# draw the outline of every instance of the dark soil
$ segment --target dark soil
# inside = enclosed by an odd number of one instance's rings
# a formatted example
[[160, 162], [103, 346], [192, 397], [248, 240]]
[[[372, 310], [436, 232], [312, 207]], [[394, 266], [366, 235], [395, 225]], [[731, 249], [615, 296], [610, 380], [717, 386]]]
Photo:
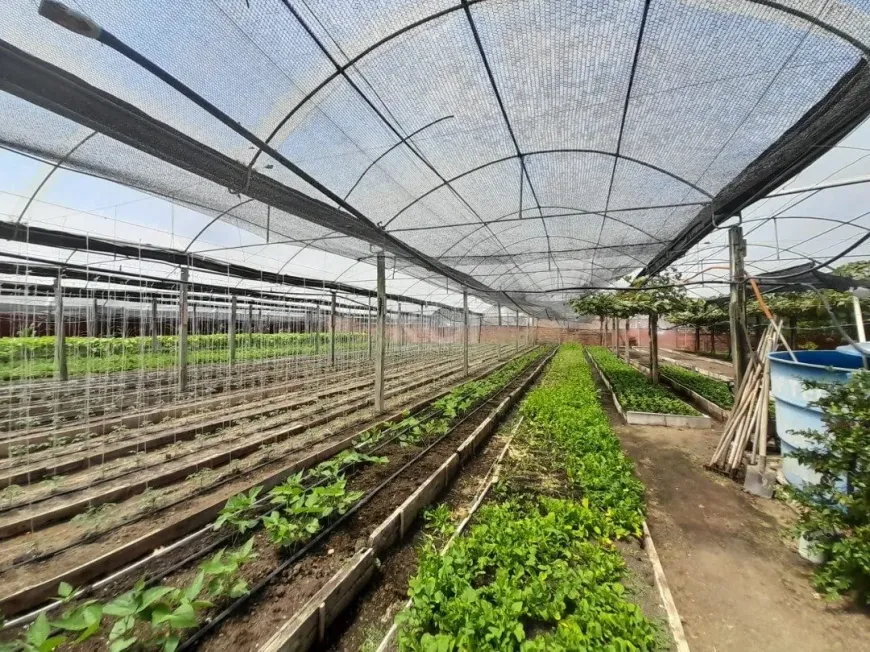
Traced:
[[[262, 644], [342, 567], [355, 552], [366, 547], [369, 534], [418, 487], [487, 416], [492, 409], [527, 377], [537, 364], [533, 363], [522, 373], [404, 472], [378, 493], [314, 551], [287, 569], [250, 603], [245, 614], [227, 620], [216, 633], [205, 640], [198, 649], [211, 651], [236, 650], [253, 650]], [[403, 448], [397, 444], [391, 444], [378, 453], [390, 457], [387, 465], [367, 467], [349, 483], [349, 489], [369, 490], [378, 486], [404, 464], [420, 453], [420, 448]]]

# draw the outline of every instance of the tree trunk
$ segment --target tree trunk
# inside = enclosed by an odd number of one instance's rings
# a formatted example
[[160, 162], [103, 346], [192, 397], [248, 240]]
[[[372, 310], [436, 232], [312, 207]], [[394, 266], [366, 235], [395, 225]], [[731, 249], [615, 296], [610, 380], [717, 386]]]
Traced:
[[788, 318], [789, 326], [789, 345], [792, 349], [796, 349], [797, 331], [797, 319], [794, 315]]
[[700, 351], [700, 344], [701, 330], [699, 326], [695, 326], [695, 337], [694, 348], [696, 353]]
[[609, 347], [609, 325], [608, 321], [609, 321], [606, 317], [602, 317], [604, 326], [603, 335], [604, 333], [604, 339], [603, 346]]
[[710, 336], [711, 354], [715, 354], [715, 329], [712, 327], [710, 327]]
[[658, 315], [650, 315], [649, 319], [650, 341], [649, 355], [650, 361], [650, 373], [652, 381], [655, 383], [659, 383], [659, 375], [658, 354], [657, 323]]
[[602, 346], [604, 345], [604, 340], [605, 316], [599, 316], [599, 345]]

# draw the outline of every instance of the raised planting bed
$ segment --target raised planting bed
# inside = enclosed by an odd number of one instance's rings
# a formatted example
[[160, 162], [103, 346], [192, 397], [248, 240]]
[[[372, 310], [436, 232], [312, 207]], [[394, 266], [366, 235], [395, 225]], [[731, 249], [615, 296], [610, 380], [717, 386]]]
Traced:
[[675, 396], [665, 388], [652, 382], [637, 368], [624, 362], [607, 349], [600, 347], [587, 347], [586, 354], [589, 360], [611, 393], [613, 402], [617, 410], [627, 423], [637, 425], [654, 425], [695, 428], [710, 428], [713, 424], [711, 419]]
[[[451, 412], [455, 418], [517, 375], [540, 355], [539, 351], [500, 365], [496, 371], [481, 375], [481, 380], [471, 381], [420, 404], [415, 411], [425, 410], [426, 415], [405, 413], [386, 423], [351, 436], [339, 431], [326, 447], [309, 447], [305, 458], [287, 460], [256, 485], [262, 488], [262, 496], [248, 492], [218, 502], [213, 499], [194, 514], [188, 514], [183, 523], [175, 521], [150, 532], [140, 540], [107, 553], [106, 558], [73, 569], [4, 598], [4, 611], [13, 613], [39, 604], [55, 592], [60, 581], [78, 584], [156, 548], [154, 555], [125, 568], [99, 586], [92, 584], [91, 591], [98, 590], [109, 599], [130, 587], [135, 579], [145, 573], [152, 585], [164, 579], [188, 584], [196, 573], [196, 561], [238, 536], [249, 537], [253, 528], [257, 541], [253, 551], [262, 558], [243, 579], [253, 581], [262, 576], [264, 562], [279, 560], [310, 537], [361, 498], [365, 483], [355, 478], [357, 469], [369, 468], [369, 475], [401, 464], [401, 455], [411, 455], [423, 438], [434, 434], [425, 426], [433, 415]], [[287, 511], [287, 523], [266, 523], [271, 510], [281, 510], [277, 498], [290, 500], [288, 490], [301, 488], [307, 512], [313, 507], [307, 497], [317, 495], [319, 501], [339, 499], [348, 503], [343, 507], [337, 504], [317, 517], [318, 528], [312, 528], [311, 518], [300, 520], [301, 531], [290, 527], [303, 514]], [[219, 513], [224, 527], [215, 532], [208, 524]], [[179, 543], [160, 548], [197, 528], [201, 528]], [[275, 539], [286, 540], [286, 545], [280, 548], [268, 542]], [[319, 462], [324, 462], [309, 473], [300, 471]], [[104, 649], [89, 643], [82, 649]], [[388, 453], [396, 459], [378, 458]], [[276, 487], [280, 488], [267, 496], [265, 492]], [[369, 519], [373, 528], [377, 521]], [[196, 610], [208, 608], [201, 604]]]
[[[475, 514], [486, 493], [481, 493], [469, 509], [473, 516], [459, 524], [460, 533], [454, 536], [449, 514], [432, 513], [428, 537], [419, 548], [416, 573], [409, 581], [410, 602], [377, 649], [422, 652], [430, 650], [476, 650], [480, 652], [529, 652], [557, 650], [625, 650], [686, 649], [679, 619], [655, 593], [654, 586], [671, 597], [651, 561], [643, 561], [640, 540], [644, 533], [643, 485], [633, 476], [633, 464], [623, 453], [600, 404], [592, 375], [579, 346], [563, 346], [541, 383], [526, 398], [520, 411], [523, 417], [501, 469], [494, 470], [497, 486]], [[644, 583], [636, 582], [638, 565], [626, 562], [642, 559]], [[655, 622], [666, 619], [672, 623], [672, 636]]]
[[[34, 583], [46, 582], [52, 596], [58, 583], [71, 568], [77, 569], [77, 579], [67, 580], [78, 584], [86, 577], [110, 570], [108, 558], [116, 561], [115, 550], [130, 544], [131, 548], [122, 555], [129, 559], [133, 549], [146, 552], [181, 535], [172, 535], [180, 526], [182, 535], [196, 528], [197, 519], [210, 509], [218, 510], [228, 497], [257, 483], [268, 482], [275, 474], [292, 467], [300, 458], [330, 448], [336, 440], [348, 446], [352, 429], [370, 418], [371, 392], [365, 392], [358, 402], [338, 409], [347, 416], [335, 418], [335, 403], [326, 402], [322, 407], [333, 415], [329, 422], [291, 437], [282, 442], [262, 447], [243, 459], [211, 471], [204, 470], [163, 489], [145, 491], [126, 500], [87, 512], [81, 520], [56, 523], [37, 533], [22, 535], [4, 542], [0, 548], [0, 560], [4, 560], [2, 577], [6, 590], [14, 592]], [[388, 409], [395, 409], [435, 390], [439, 383], [428, 370], [424, 378], [415, 377], [411, 383], [386, 388]], [[461, 367], [456, 366], [439, 384], [453, 384], [459, 380]], [[242, 428], [254, 435], [263, 424], [254, 422]], [[508, 362], [482, 370], [482, 377]], [[10, 615], [13, 611], [4, 599], [3, 612]], [[295, 429], [298, 423], [294, 421], [287, 426]], [[216, 452], [214, 443], [209, 450]], [[199, 477], [208, 472], [210, 477]]]
[[[695, 364], [690, 360], [682, 358], [677, 358], [659, 354], [659, 360], [667, 363], [687, 369], [708, 377], [725, 382], [733, 382], [733, 377], [731, 376], [706, 369]], [[706, 356], [699, 356], [693, 353], [675, 351], [668, 349], [663, 350], [682, 355], [699, 357], [706, 361], [717, 363], [724, 366], [731, 366], [731, 363]]]
[[674, 391], [691, 400], [693, 404], [703, 411], [721, 421], [726, 421], [730, 415], [730, 411], [733, 406], [734, 398], [730, 384], [682, 367], [671, 365], [663, 365], [660, 369], [660, 376]]

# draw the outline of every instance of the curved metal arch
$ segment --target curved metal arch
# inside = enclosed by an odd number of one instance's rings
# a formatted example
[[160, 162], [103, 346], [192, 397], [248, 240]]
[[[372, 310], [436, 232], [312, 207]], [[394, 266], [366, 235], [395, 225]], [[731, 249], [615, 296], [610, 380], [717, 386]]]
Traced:
[[16, 221], [16, 225], [20, 224], [26, 213], [38, 194], [53, 175], [68, 159], [76, 150], [87, 142], [99, 132], [93, 131], [75, 145], [65, 154], [53, 164], [51, 168], [31, 195]]
[[230, 207], [219, 214], [210, 221], [200, 230], [183, 251], [183, 253], [189, 253], [190, 249], [200, 236], [202, 236], [205, 231], [221, 218], [237, 208], [255, 200], [248, 198]]
[[[522, 244], [544, 238], [549, 243], [550, 239], [539, 235], [537, 236], [532, 236], [513, 242], [510, 246], [522, 245]], [[590, 240], [569, 236], [557, 236], [558, 238], [572, 241], [581, 242], [585, 244], [589, 244], [595, 247], [596, 243]], [[623, 254], [641, 264], [642, 267], [645, 263], [630, 254]], [[463, 261], [469, 254], [469, 252], [465, 252], [457, 263], [457, 265], [462, 265]], [[468, 274], [473, 274], [482, 263], [478, 263]], [[473, 246], [480, 246], [490, 238], [488, 238]], [[510, 227], [506, 232], [514, 228], [518, 228], [520, 224], [515, 227]], [[507, 254], [508, 257], [512, 257], [515, 254]], [[558, 264], [554, 259], [553, 261], [558, 268]]]
[[[607, 156], [619, 160], [624, 160], [632, 162], [666, 175], [700, 193], [711, 200], [715, 197], [711, 194], [687, 180], [663, 168], [636, 158], [602, 150], [582, 148], [556, 148], [558, 149], [537, 150], [523, 153], [522, 158], [539, 155], [571, 153], [576, 154], [591, 154]], [[437, 185], [418, 197], [401, 209], [382, 226], [385, 229], [404, 212], [420, 201], [434, 192], [458, 180], [481, 170], [500, 163], [521, 158], [519, 155], [514, 154], [491, 161], [472, 168], [449, 179], [444, 183]]]
[[[350, 59], [326, 77], [299, 101], [277, 125], [264, 141], [268, 144], [295, 114], [333, 80], [340, 77], [366, 57], [383, 46], [402, 35], [428, 23], [465, 8], [482, 2], [485, 0], [463, 0], [463, 2], [426, 16], [405, 26], [375, 42]], [[748, 2], [768, 7], [792, 15], [808, 22], [842, 39], [860, 51], [866, 56], [870, 56], [870, 47], [834, 26], [798, 9], [786, 6], [773, 0], [747, 0]], [[258, 149], [248, 166], [252, 168], [263, 151]]]
[[[544, 236], [535, 236], [519, 241], [513, 244], [521, 244], [533, 240], [544, 239]], [[646, 264], [635, 257], [628, 254], [624, 254], [638, 262], [641, 267], [642, 267]], [[504, 272], [493, 281], [495, 283], [511, 272]], [[587, 241], [579, 238], [565, 237], [567, 239], [576, 240], [580, 242], [591, 243], [591, 241]], [[590, 276], [604, 280], [602, 277], [595, 275], [593, 271], [589, 271]], [[469, 274], [473, 274], [476, 269], [483, 263], [478, 263]], [[561, 271], [557, 262], [556, 266], [559, 271]], [[536, 272], [527, 272], [530, 274]]]
[[[553, 206], [542, 206], [542, 208], [555, 208], [582, 211], [578, 214], [584, 215], [589, 214], [601, 216], [605, 219], [610, 219], [616, 222], [633, 229], [650, 238], [656, 243], [663, 244], [667, 243], [659, 239], [637, 226], [624, 221], [602, 213], [592, 211], [588, 211], [584, 209], [574, 209], [573, 207]], [[478, 227], [469, 233], [463, 238], [454, 243], [440, 254], [439, 258], [448, 254], [453, 248], [457, 246], [465, 239], [469, 238], [481, 229]], [[507, 215], [517, 214], [521, 211], [515, 211]], [[500, 221], [506, 216], [503, 216], [494, 221]], [[529, 218], [532, 219], [539, 219], [537, 218]]]

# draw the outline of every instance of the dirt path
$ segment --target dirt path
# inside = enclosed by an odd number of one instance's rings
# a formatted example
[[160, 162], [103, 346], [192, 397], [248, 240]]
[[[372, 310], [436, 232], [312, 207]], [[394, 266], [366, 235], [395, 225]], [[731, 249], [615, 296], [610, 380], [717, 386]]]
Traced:
[[608, 404], [611, 419], [627, 453], [637, 462], [637, 472], [648, 488], [648, 522], [693, 651], [762, 650], [766, 652], [805, 652], [870, 649], [870, 616], [825, 602], [813, 592], [809, 582], [810, 566], [798, 557], [786, 531], [795, 519], [793, 512], [781, 502], [756, 499], [744, 493], [739, 485], [702, 468], [715, 446], [719, 432], [624, 425]]

